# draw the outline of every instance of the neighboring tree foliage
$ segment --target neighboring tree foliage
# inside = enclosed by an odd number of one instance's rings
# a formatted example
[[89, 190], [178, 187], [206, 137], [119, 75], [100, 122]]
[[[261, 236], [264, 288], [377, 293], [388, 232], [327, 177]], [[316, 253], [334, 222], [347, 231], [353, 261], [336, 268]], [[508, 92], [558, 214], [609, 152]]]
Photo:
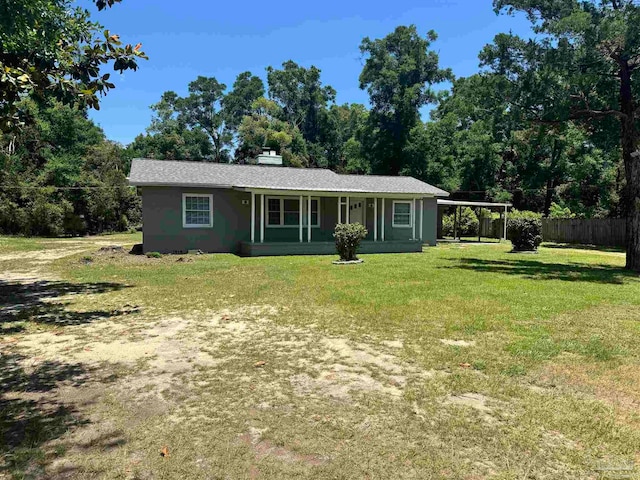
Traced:
[[13, 139], [13, 153], [0, 153], [0, 233], [51, 236], [83, 234], [125, 230], [140, 223], [139, 199], [132, 188], [128, 186], [126, 175], [129, 167], [121, 147], [106, 140], [101, 129], [88, 119], [84, 110], [78, 110], [57, 102], [42, 106], [31, 100], [23, 100], [18, 107], [33, 119]]
[[538, 0], [494, 0], [495, 11], [524, 12], [532, 22], [533, 31], [539, 36], [535, 39], [525, 40], [513, 34], [501, 34], [482, 51], [481, 58], [484, 64], [509, 79], [510, 89], [507, 90], [510, 106], [535, 123], [565, 126], [571, 120], [596, 131], [617, 132], [626, 182], [622, 200], [622, 209], [627, 219], [627, 267], [640, 272], [640, 5], [634, 0], [582, 1], [574, 0], [559, 1]]
[[[138, 59], [147, 58], [140, 49], [141, 45], [123, 45], [117, 35], [90, 20], [90, 15], [87, 10], [75, 6], [73, 0], [5, 0], [0, 3], [0, 102], [0, 132], [15, 132], [26, 117], [19, 115], [20, 100], [28, 95], [41, 100], [56, 98], [64, 104], [78, 104], [99, 109], [99, 94], [104, 94], [114, 86], [108, 73], [102, 74], [101, 69], [105, 64], [112, 64], [115, 71], [136, 70]], [[93, 0], [100, 11], [121, 0]]]
[[431, 30], [424, 39], [413, 25], [408, 27], [397, 27], [394, 32], [382, 39], [373, 40], [367, 37], [362, 41], [360, 49], [366, 60], [360, 79], [360, 87], [368, 91], [372, 107], [368, 118], [365, 151], [371, 161], [373, 173], [397, 175], [406, 171], [408, 166], [405, 153], [412, 131], [420, 122], [420, 108], [436, 101], [437, 97], [430, 85], [451, 79], [453, 74], [448, 70], [440, 69], [438, 55], [430, 49], [431, 44], [438, 36]]

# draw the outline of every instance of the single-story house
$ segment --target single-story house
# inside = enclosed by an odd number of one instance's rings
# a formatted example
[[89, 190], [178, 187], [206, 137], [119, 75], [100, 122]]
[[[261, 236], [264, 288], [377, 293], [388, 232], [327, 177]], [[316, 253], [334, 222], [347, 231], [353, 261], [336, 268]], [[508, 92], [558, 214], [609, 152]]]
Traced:
[[199, 162], [133, 159], [129, 181], [142, 192], [143, 250], [173, 253], [200, 250], [207, 252], [229, 252], [249, 256], [303, 254], [335, 254], [333, 233], [336, 223], [362, 223], [369, 232], [360, 249], [361, 253], [407, 252], [421, 252], [423, 244], [435, 245], [437, 226], [437, 198], [449, 196], [447, 192], [411, 177], [395, 177], [364, 175], [342, 175], [327, 169], [282, 167], [282, 158], [273, 151], [266, 150], [257, 160], [257, 165], [241, 165]]

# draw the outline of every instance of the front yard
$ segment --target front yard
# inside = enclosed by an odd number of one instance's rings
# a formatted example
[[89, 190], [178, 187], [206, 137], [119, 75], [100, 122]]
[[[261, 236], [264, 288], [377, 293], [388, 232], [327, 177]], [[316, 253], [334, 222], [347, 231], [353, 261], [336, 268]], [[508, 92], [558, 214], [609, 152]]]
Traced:
[[[229, 479], [337, 478], [558, 479], [597, 478], [639, 472], [632, 462], [640, 462], [640, 279], [623, 271], [623, 253], [547, 246], [537, 255], [510, 254], [507, 244], [482, 245], [454, 244], [425, 249], [423, 254], [366, 255], [361, 266], [333, 266], [330, 257], [239, 258], [231, 255], [135, 256], [126, 253], [139, 235], [122, 235], [65, 240], [0, 239], [0, 429], [0, 478]], [[124, 251], [99, 250], [111, 244], [125, 245]]]

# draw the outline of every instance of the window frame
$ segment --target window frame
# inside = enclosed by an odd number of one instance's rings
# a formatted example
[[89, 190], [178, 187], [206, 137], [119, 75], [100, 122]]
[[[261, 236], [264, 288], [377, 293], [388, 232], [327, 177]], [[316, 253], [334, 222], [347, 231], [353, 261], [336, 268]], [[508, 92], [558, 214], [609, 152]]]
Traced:
[[[414, 200], [393, 200], [392, 209], [392, 228], [413, 228], [413, 222], [415, 221], [414, 216]], [[396, 204], [409, 204], [409, 224], [396, 224]], [[405, 213], [401, 215], [406, 215]]]
[[[182, 220], [183, 228], [213, 228], [213, 194], [191, 193], [182, 193]], [[187, 214], [186, 201], [187, 197], [205, 198], [209, 198], [209, 224], [187, 224]]]
[[[299, 204], [299, 196], [265, 196], [265, 212], [262, 213], [265, 215], [265, 224], [266, 228], [288, 228], [290, 229], [299, 228], [299, 223], [294, 225], [284, 225], [284, 200], [295, 200]], [[276, 200], [276, 199], [280, 201], [280, 224], [271, 224], [269, 221], [269, 200]], [[317, 211], [317, 224], [312, 224], [310, 228], [320, 228], [321, 224], [321, 206], [320, 197], [311, 197], [312, 201], [316, 201], [318, 206]], [[303, 226], [305, 229], [307, 226], [306, 222], [307, 216], [308, 200], [308, 196], [303, 196], [303, 210], [302, 214]]]

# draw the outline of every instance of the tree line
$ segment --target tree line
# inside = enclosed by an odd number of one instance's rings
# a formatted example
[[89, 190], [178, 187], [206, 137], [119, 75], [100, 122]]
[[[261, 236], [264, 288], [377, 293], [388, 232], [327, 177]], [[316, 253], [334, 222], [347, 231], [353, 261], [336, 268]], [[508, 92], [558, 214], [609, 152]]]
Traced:
[[[288, 166], [321, 167], [345, 173], [411, 175], [452, 192], [455, 199], [511, 201], [516, 208], [549, 214], [552, 210], [585, 217], [626, 216], [628, 229], [627, 266], [640, 271], [640, 80], [640, 6], [632, 0], [579, 1], [493, 0], [496, 14], [522, 12], [531, 20], [531, 39], [502, 33], [479, 52], [479, 72], [466, 78], [457, 78], [441, 64], [432, 46], [438, 37], [434, 31], [421, 34], [415, 26], [400, 26], [381, 39], [364, 38], [359, 46], [364, 61], [358, 84], [369, 94], [369, 104], [336, 104], [336, 90], [322, 82], [320, 69], [290, 61], [266, 70], [266, 82], [253, 72], [242, 72], [229, 87], [212, 77], [198, 77], [189, 84], [186, 96], [166, 91], [152, 107], [153, 119], [147, 130], [124, 148], [111, 144], [103, 137], [56, 144], [47, 129], [67, 113], [91, 130], [85, 109], [99, 107], [98, 95], [114, 87], [96, 66], [111, 63], [115, 70], [135, 69], [139, 60], [146, 58], [139, 46], [121, 45], [119, 37], [90, 22], [87, 14], [71, 9], [72, 0], [15, 0], [12, 4], [21, 5], [24, 23], [0, 14], [0, 60], [8, 73], [0, 79], [0, 125], [4, 131], [3, 187], [26, 181], [40, 187], [89, 186], [92, 182], [115, 182], [102, 176], [107, 171], [125, 172], [131, 157], [222, 162], [249, 163], [264, 145], [279, 150]], [[17, 209], [25, 208], [24, 218], [37, 218], [41, 203], [59, 207], [55, 215], [85, 226], [85, 231], [124, 227], [135, 219], [134, 201], [116, 197], [128, 206], [117, 211], [121, 218], [96, 221], [87, 196], [53, 190], [37, 203], [35, 194], [19, 198], [3, 189]], [[37, 9], [48, 4], [56, 18], [42, 39], [26, 34]], [[95, 1], [98, 8], [112, 7], [119, 0]], [[425, 122], [419, 112], [430, 105], [430, 118]], [[452, 84], [448, 91], [435, 90], [443, 81]], [[33, 227], [12, 226], [13, 231], [35, 231]], [[66, 21], [76, 28], [64, 28]]]

